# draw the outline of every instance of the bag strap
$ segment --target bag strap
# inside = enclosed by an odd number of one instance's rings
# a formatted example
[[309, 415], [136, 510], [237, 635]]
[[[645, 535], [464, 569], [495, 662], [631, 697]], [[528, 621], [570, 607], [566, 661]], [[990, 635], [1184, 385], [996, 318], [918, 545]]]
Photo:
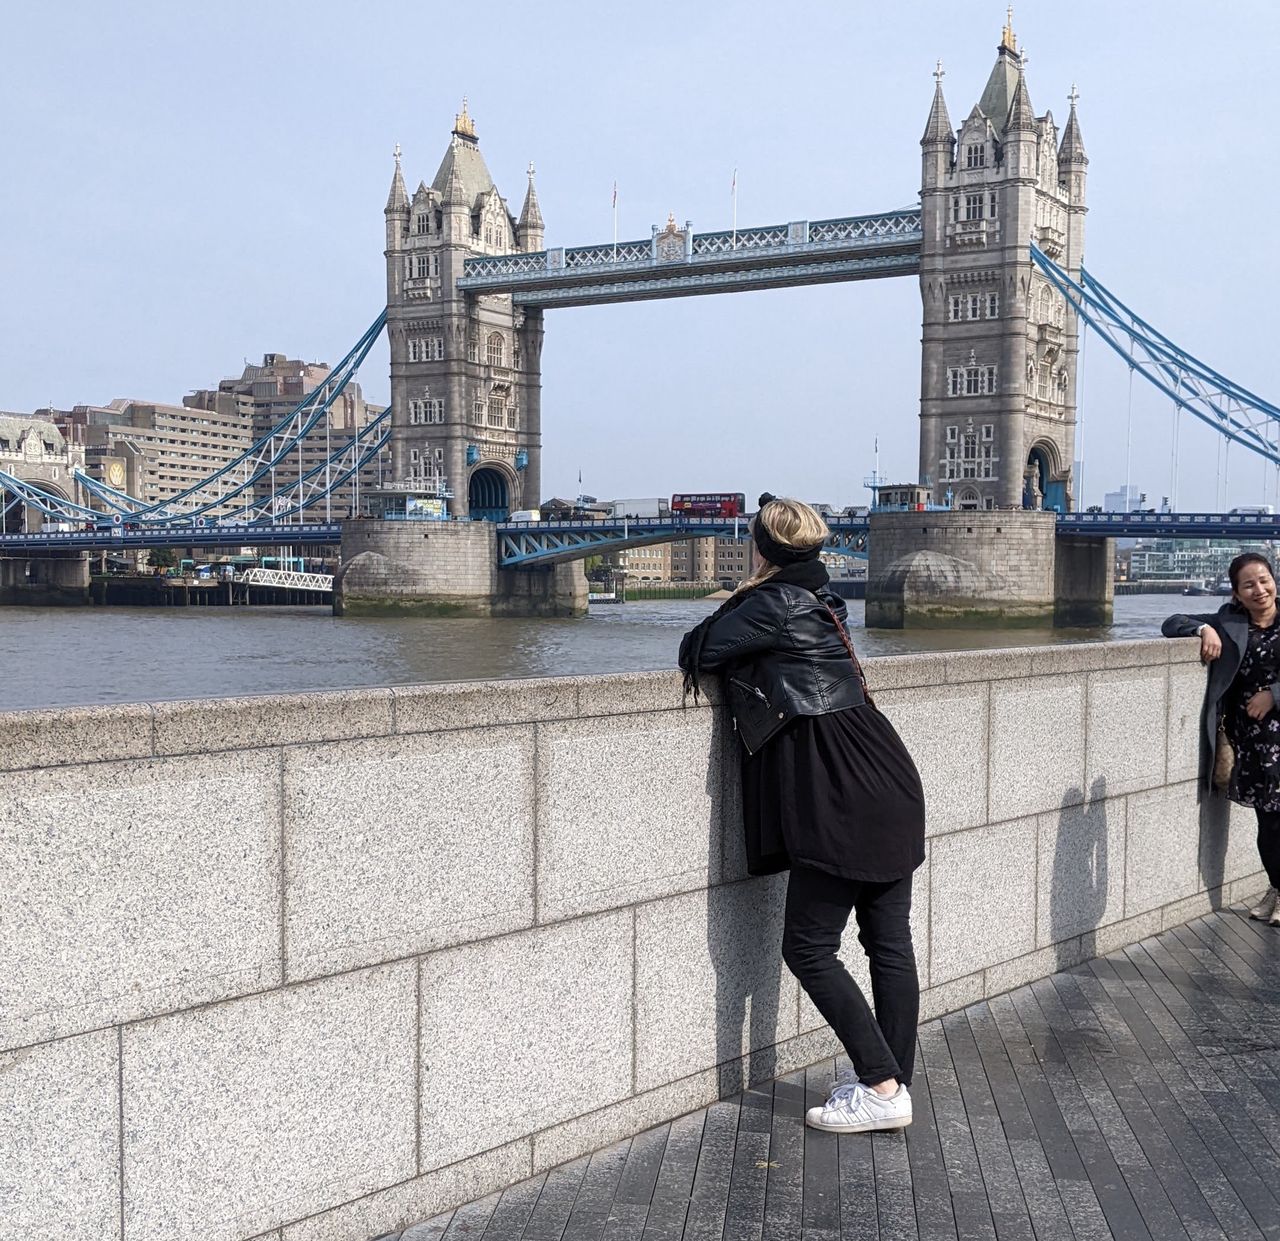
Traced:
[[869, 689], [862, 666], [857, 657], [850, 639], [844, 627], [836, 614], [829, 604], [820, 599], [834, 623], [835, 627], [851, 659], [862, 689], [865, 701], [875, 708], [875, 704]]

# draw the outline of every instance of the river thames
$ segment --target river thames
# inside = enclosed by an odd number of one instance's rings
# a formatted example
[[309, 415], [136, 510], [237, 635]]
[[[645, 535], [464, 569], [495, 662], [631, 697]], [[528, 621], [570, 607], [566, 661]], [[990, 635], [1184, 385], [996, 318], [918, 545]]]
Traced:
[[[336, 618], [322, 608], [54, 609], [7, 608], [0, 612], [0, 645], [5, 669], [0, 684], [0, 709], [141, 701], [482, 679], [497, 679], [674, 668], [679, 637], [714, 606], [703, 601], [666, 601], [593, 606], [589, 618], [501, 620]], [[989, 648], [1157, 636], [1161, 620], [1172, 611], [1214, 611], [1222, 600], [1164, 595], [1117, 596], [1114, 625], [1103, 629], [863, 630], [863, 602], [850, 601], [850, 623], [859, 653], [868, 656], [939, 650]]]

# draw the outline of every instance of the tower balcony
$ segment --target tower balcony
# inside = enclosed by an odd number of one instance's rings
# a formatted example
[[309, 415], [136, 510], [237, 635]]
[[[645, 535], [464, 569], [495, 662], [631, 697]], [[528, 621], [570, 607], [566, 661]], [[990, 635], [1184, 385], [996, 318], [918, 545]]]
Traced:
[[955, 222], [947, 224], [947, 236], [956, 246], [965, 247], [986, 246], [988, 241], [988, 228], [994, 234], [995, 222], [984, 219], [976, 219]]
[[1065, 248], [1065, 231], [1052, 226], [1046, 225], [1038, 229], [1038, 244], [1045, 254], [1056, 261], [1062, 256]]

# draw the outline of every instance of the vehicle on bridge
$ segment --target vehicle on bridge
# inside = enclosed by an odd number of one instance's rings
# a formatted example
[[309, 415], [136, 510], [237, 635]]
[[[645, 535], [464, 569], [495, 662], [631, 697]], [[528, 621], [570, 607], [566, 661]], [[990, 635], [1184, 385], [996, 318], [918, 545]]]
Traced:
[[675, 493], [671, 500], [671, 514], [676, 517], [734, 517], [746, 515], [746, 501], [743, 493]]

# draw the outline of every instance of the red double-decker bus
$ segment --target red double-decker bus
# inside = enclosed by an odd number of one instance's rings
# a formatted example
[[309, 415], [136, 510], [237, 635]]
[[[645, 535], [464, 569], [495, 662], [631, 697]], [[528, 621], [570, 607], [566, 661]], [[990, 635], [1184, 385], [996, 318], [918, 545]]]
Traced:
[[746, 510], [745, 497], [743, 493], [676, 493], [671, 498], [671, 511], [673, 515], [708, 517], [731, 517], [743, 515]]

